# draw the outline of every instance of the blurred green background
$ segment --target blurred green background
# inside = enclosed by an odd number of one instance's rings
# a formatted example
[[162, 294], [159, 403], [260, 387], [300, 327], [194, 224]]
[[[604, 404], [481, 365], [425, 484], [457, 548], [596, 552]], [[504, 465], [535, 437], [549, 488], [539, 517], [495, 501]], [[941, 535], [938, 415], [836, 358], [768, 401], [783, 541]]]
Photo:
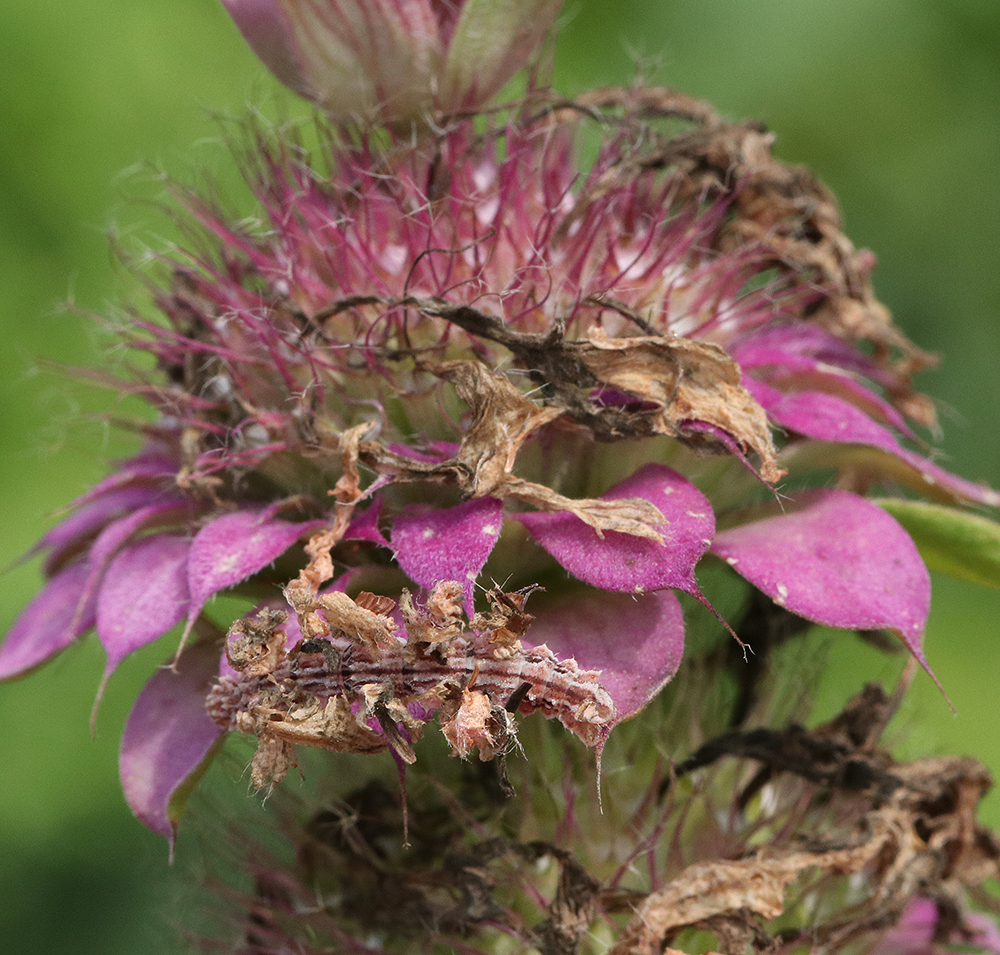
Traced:
[[[780, 157], [808, 165], [838, 192], [852, 238], [879, 253], [876, 287], [910, 337], [945, 359], [919, 383], [939, 400], [947, 465], [967, 476], [1000, 484], [1000, 443], [997, 439], [1000, 295], [996, 261], [1000, 246], [1000, 4], [992, 0], [577, 0], [568, 4], [557, 56], [557, 83], [564, 92], [631, 80], [637, 60], [649, 78], [711, 100], [726, 116], [763, 119], [777, 134]], [[5, 0], [0, 38], [0, 322], [8, 344], [0, 349], [0, 566], [7, 566], [32, 545], [60, 507], [105, 473], [105, 459], [130, 447], [98, 420], [116, 396], [68, 383], [39, 360], [98, 367], [107, 360], [107, 343], [82, 310], [109, 315], [132, 287], [108, 254], [111, 224], [129, 245], [171, 237], [169, 223], [151, 202], [163, 193], [156, 168], [189, 182], [207, 168], [232, 184], [215, 114], [240, 115], [248, 103], [274, 104], [276, 87], [257, 64], [216, 0], [67, 0], [45, 5]], [[125, 663], [110, 684], [92, 739], [87, 722], [104, 661], [95, 641], [87, 641], [30, 678], [0, 688], [0, 935], [4, 949], [22, 954], [179, 952], [170, 905], [179, 890], [163, 844], [132, 819], [119, 793], [115, 751], [130, 699], [167, 650], [153, 646]], [[926, 677], [918, 676], [906, 748], [914, 754], [949, 751], [973, 754], [1000, 769], [998, 594], [937, 578], [926, 650], [957, 710], [953, 715]], [[0, 633], [38, 587], [38, 566], [32, 561], [5, 571], [0, 589]], [[845, 644], [832, 698], [854, 691], [864, 677], [853, 649]], [[1000, 798], [987, 804], [988, 821], [1000, 826]]]

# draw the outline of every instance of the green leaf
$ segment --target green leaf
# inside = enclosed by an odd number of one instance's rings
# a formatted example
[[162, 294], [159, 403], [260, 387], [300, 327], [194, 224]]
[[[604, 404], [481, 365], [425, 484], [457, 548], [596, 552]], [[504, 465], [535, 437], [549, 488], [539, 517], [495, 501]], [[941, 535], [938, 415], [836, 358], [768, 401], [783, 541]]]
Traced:
[[1000, 589], [1000, 524], [979, 515], [946, 506], [919, 501], [895, 499], [874, 499], [877, 503], [898, 520], [911, 536], [929, 568], [985, 586]]

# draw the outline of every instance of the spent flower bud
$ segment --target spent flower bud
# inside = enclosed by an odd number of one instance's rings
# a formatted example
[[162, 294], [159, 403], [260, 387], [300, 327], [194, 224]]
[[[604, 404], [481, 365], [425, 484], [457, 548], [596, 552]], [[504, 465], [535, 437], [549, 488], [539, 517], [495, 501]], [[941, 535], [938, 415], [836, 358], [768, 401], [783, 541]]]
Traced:
[[391, 122], [420, 120], [432, 113], [475, 109], [497, 92], [532, 56], [550, 28], [563, 0], [223, 0], [246, 40], [276, 77], [296, 92], [320, 104], [337, 121], [377, 116]]

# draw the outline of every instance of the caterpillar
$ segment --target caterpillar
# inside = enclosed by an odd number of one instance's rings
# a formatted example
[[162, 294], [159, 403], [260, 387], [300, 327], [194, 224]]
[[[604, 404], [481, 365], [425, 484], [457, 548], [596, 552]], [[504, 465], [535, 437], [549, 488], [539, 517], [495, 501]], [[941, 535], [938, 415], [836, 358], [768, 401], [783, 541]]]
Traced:
[[412, 745], [432, 717], [437, 719], [453, 753], [464, 758], [477, 748], [483, 761], [508, 752], [516, 743], [515, 713], [540, 713], [563, 724], [589, 746], [600, 746], [615, 721], [615, 704], [600, 682], [600, 671], [582, 670], [573, 659], [560, 659], [546, 646], [524, 647], [520, 640], [533, 618], [522, 610], [526, 593], [488, 592], [492, 610], [466, 624], [461, 618], [461, 586], [454, 582], [439, 583], [420, 609], [405, 591], [398, 606], [408, 634], [405, 643], [394, 636], [393, 600], [362, 592], [355, 600], [340, 592], [319, 596], [307, 614], [298, 613], [304, 638], [286, 650], [285, 611], [263, 610], [254, 619], [237, 621], [230, 630], [226, 653], [235, 673], [221, 676], [206, 698], [207, 714], [223, 728], [257, 735], [259, 745], [251, 767], [251, 780], [257, 788], [276, 783], [295, 762], [294, 745], [303, 744], [341, 752], [372, 753], [389, 748], [408, 764], [416, 759]]

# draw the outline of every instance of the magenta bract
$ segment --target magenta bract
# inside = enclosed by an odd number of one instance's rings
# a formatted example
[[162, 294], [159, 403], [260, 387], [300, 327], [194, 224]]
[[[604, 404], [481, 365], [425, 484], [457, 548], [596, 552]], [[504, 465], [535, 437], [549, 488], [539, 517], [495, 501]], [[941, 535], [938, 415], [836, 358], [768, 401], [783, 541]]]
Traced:
[[690, 593], [699, 592], [694, 577], [694, 567], [711, 543], [715, 528], [715, 520], [710, 503], [700, 491], [680, 474], [662, 465], [646, 464], [628, 479], [612, 487], [601, 498], [605, 500], [639, 497], [656, 506], [664, 516], [664, 522], [655, 528], [663, 535], [662, 543], [612, 531], [601, 534], [572, 514], [527, 513], [518, 515], [518, 519], [541, 545], [567, 570], [580, 580], [603, 590], [628, 593], [640, 593], [670, 588]]
[[143, 538], [122, 548], [110, 563], [98, 597], [96, 629], [108, 657], [106, 673], [110, 674], [126, 656], [160, 637], [185, 617], [189, 606], [188, 562], [192, 543], [184, 537], [171, 534], [158, 534]]
[[391, 543], [396, 560], [409, 577], [428, 591], [440, 580], [456, 580], [464, 583], [467, 612], [471, 618], [474, 611], [474, 585], [499, 537], [503, 521], [501, 500], [491, 497], [485, 497], [445, 509], [434, 509], [428, 506], [410, 505], [397, 516], [392, 525]]
[[52, 577], [39, 594], [34, 598], [15, 623], [0, 646], [0, 679], [5, 679], [22, 674], [36, 667], [67, 646], [93, 626], [95, 621], [95, 599], [84, 600], [84, 595], [88, 577], [88, 566], [82, 562], [68, 566]]
[[530, 632], [532, 645], [544, 644], [561, 657], [573, 657], [581, 667], [602, 671], [601, 683], [615, 702], [618, 722], [629, 719], [645, 707], [674, 675], [681, 663], [684, 645], [684, 620], [678, 599], [668, 590], [639, 596], [598, 594], [562, 602], [546, 608], [536, 617]]
[[120, 758], [120, 774], [127, 801], [138, 819], [171, 842], [182, 807], [180, 798], [185, 792], [185, 782], [190, 780], [223, 732], [208, 718], [203, 706], [192, 705], [205, 697], [218, 669], [218, 651], [211, 644], [203, 643], [188, 648], [179, 661], [158, 670], [140, 693], [125, 728]]
[[786, 514], [745, 524], [716, 534], [711, 550], [780, 606], [817, 623], [845, 629], [889, 629], [899, 634], [916, 658], [927, 668], [920, 643], [930, 605], [930, 577], [912, 541], [897, 521], [876, 505], [855, 495], [838, 491], [816, 491], [800, 497]]
[[317, 521], [295, 523], [273, 517], [274, 507], [263, 510], [240, 511], [219, 517], [204, 526], [192, 541], [187, 570], [191, 597], [190, 621], [194, 619], [212, 595], [243, 581], [273, 562], [296, 542], [320, 527], [322, 523]]

